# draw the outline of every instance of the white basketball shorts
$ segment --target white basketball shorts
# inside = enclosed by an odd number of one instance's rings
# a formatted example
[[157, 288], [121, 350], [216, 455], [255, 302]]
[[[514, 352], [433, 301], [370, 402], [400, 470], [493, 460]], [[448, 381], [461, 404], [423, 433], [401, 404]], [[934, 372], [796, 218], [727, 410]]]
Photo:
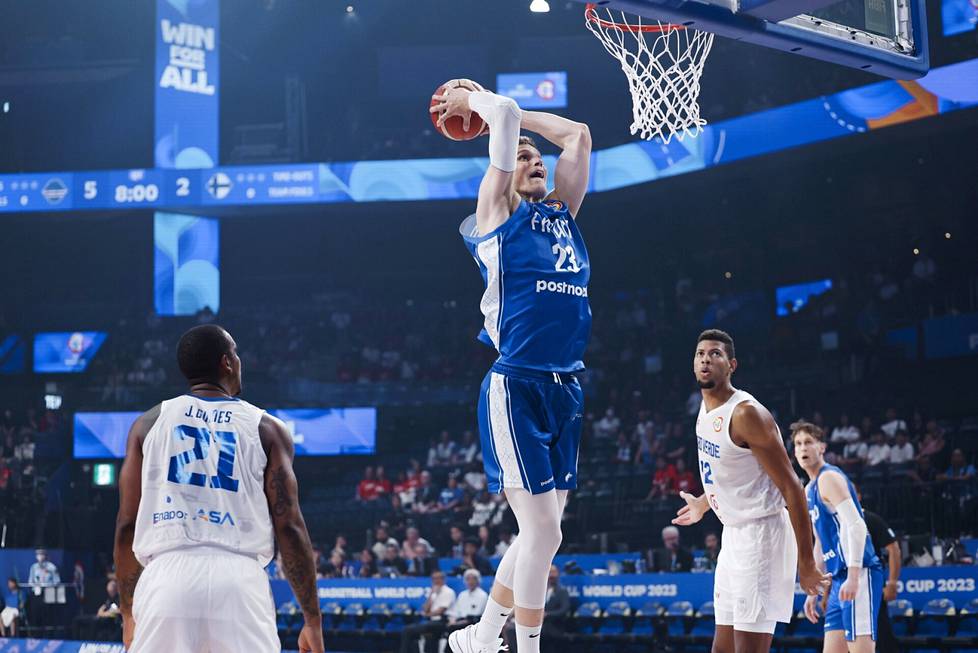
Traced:
[[797, 547], [787, 511], [783, 510], [778, 513], [737, 526], [723, 526], [722, 543], [714, 578], [715, 624], [733, 626], [735, 630], [773, 634], [777, 622], [789, 623], [792, 617], [797, 564]]
[[161, 554], [150, 561], [138, 581], [133, 600], [134, 638], [130, 653], [238, 653], [244, 651], [259, 653], [277, 653], [282, 649], [277, 634], [275, 610], [267, 574], [256, 559], [210, 547], [178, 550]]

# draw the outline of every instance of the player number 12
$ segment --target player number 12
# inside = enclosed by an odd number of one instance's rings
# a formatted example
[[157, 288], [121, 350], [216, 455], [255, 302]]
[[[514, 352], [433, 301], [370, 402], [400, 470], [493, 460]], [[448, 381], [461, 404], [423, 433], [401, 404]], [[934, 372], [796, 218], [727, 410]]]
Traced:
[[703, 480], [704, 485], [709, 484], [713, 484], [712, 475], [712, 471], [710, 463], [706, 461], [700, 461], [700, 463]]

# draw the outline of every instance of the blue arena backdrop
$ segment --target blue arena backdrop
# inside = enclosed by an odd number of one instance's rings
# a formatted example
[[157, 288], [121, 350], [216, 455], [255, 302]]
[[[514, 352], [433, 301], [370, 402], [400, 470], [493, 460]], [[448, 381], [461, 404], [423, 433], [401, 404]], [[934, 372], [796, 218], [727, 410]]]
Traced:
[[[0, 212], [57, 211], [99, 209], [164, 208], [421, 200], [474, 199], [488, 160], [479, 158], [450, 158], [249, 166], [188, 170], [128, 170], [0, 175]], [[978, 106], [978, 58], [934, 69], [920, 80], [900, 83], [888, 80], [708, 125], [699, 137], [669, 143], [636, 141], [592, 153], [590, 192], [602, 192], [653, 181], [800, 146], [863, 133], [920, 119]], [[550, 155], [544, 161], [552, 173], [556, 159]]]
[[99, 350], [108, 335], [103, 332], [85, 331], [79, 332], [56, 332], [36, 334], [34, 340], [34, 371], [38, 373], [78, 373], [83, 372]]
[[297, 456], [359, 455], [368, 455], [376, 452], [377, 409], [370, 407], [353, 408], [272, 409], [267, 412], [283, 421], [293, 437]]
[[157, 314], [165, 316], [184, 315], [193, 315], [207, 307], [217, 314], [220, 306], [220, 224], [218, 219], [171, 213], [156, 212], [154, 220], [154, 304]]
[[125, 454], [127, 438], [130, 427], [141, 414], [140, 412], [79, 412], [74, 415], [73, 455], [77, 459], [100, 459], [123, 458]]
[[23, 339], [19, 335], [11, 334], [4, 337], [0, 342], [0, 374], [17, 374], [25, 371], [26, 365], [26, 346]]
[[517, 101], [522, 109], [559, 109], [567, 107], [567, 72], [549, 72], [531, 73], [506, 73], [497, 75], [497, 93], [507, 96]]
[[946, 37], [977, 29], [978, 23], [978, 0], [943, 0], [942, 7], [942, 14], [943, 32]]
[[973, 355], [978, 355], [978, 313], [957, 314], [928, 319], [923, 322], [924, 344], [926, 359], [932, 359]]
[[209, 168], [218, 163], [220, 75], [219, 71], [220, 19], [220, 0], [156, 0], [155, 107], [154, 161], [157, 168]]
[[[830, 290], [833, 286], [831, 279], [824, 279], [815, 281], [785, 286], [776, 288], [776, 314], [781, 317], [798, 312], [805, 306], [812, 297], [820, 295]], [[788, 306], [790, 303], [790, 311]]]
[[[115, 643], [91, 641], [74, 641], [2, 638], [0, 642], [0, 653], [26, 653], [30, 652], [45, 653], [127, 653], [122, 643]], [[283, 649], [281, 653], [298, 653], [297, 651]]]
[[[562, 576], [561, 582], [575, 602], [595, 601], [603, 608], [616, 601], [626, 601], [634, 610], [650, 602], [658, 603], [665, 607], [676, 601], [690, 601], [695, 609], [712, 599], [713, 573], [662, 573], [652, 574]], [[944, 566], [924, 568], [904, 568], [898, 583], [898, 598], [910, 601], [915, 610], [920, 610], [929, 600], [947, 598], [959, 610], [978, 595], [978, 568], [971, 566]], [[321, 580], [317, 582], [320, 604], [335, 603], [341, 606], [356, 602], [368, 606], [379, 603], [393, 604], [407, 602], [416, 610], [423, 604], [430, 589], [431, 580], [424, 578], [402, 578], [398, 579], [337, 579]], [[121, 644], [94, 645], [90, 643], [52, 641], [39, 648], [37, 640], [31, 640], [32, 648], [27, 647], [26, 640], [0, 639], [0, 653], [21, 653], [25, 651], [42, 650], [46, 653], [125, 653]], [[294, 603], [294, 597], [286, 580], [270, 580], [276, 609]], [[449, 577], [446, 583], [458, 592], [464, 586], [461, 577]], [[805, 595], [796, 588], [794, 609], [796, 613], [804, 603]], [[482, 585], [487, 591], [491, 586], [492, 578], [483, 578]]]
[[[376, 453], [377, 409], [372, 407], [343, 408], [269, 409], [269, 413], [283, 420], [293, 437], [297, 456], [366, 455]], [[124, 457], [128, 431], [141, 412], [78, 412], [74, 417], [73, 454], [76, 459], [116, 459]]]
[[[562, 575], [561, 582], [576, 603], [595, 601], [603, 608], [616, 601], [626, 601], [634, 610], [651, 601], [666, 607], [677, 601], [690, 601], [696, 609], [713, 598], [713, 572], [700, 573], [670, 573], [606, 575]], [[949, 598], [958, 610], [978, 595], [978, 568], [971, 566], [946, 566], [939, 567], [903, 569], [898, 584], [898, 598], [907, 600], [919, 611], [929, 600]], [[320, 580], [317, 584], [321, 604], [335, 602], [341, 606], [355, 602], [369, 606], [373, 604], [408, 602], [415, 610], [423, 605], [432, 582], [425, 578], [397, 578], [393, 579], [338, 579]], [[271, 580], [272, 592], [277, 608], [295, 600], [286, 580]], [[795, 613], [803, 607], [805, 596], [796, 585], [794, 604]], [[447, 578], [447, 584], [458, 592], [463, 586], [463, 578], [455, 576]], [[494, 579], [487, 577], [482, 579], [482, 587], [488, 591]]]
[[889, 330], [885, 335], [885, 343], [893, 350], [900, 353], [904, 357], [908, 359], [913, 360], [918, 358], [919, 337], [918, 336], [918, 325]]

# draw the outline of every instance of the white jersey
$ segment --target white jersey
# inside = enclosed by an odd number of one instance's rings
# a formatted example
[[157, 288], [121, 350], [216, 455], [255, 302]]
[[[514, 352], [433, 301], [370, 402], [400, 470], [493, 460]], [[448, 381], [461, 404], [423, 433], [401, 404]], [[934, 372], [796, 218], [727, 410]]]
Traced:
[[223, 398], [206, 398], [184, 395], [162, 403], [159, 416], [143, 441], [142, 492], [136, 524], [133, 551], [138, 561], [145, 566], [155, 556], [171, 550], [198, 547], [214, 547], [256, 558], [263, 568], [274, 556], [274, 535], [264, 489], [264, 475], [267, 459], [259, 437], [259, 424], [264, 411], [242, 400]]
[[697, 446], [701, 479], [705, 493], [714, 512], [725, 526], [738, 526], [750, 521], [767, 517], [785, 509], [785, 502], [783, 496], [770, 477], [764, 470], [751, 450], [737, 445], [731, 440], [729, 431], [732, 414], [737, 405], [747, 401], [758, 403], [748, 392], [737, 390], [726, 402], [710, 412], [702, 402], [696, 424]]

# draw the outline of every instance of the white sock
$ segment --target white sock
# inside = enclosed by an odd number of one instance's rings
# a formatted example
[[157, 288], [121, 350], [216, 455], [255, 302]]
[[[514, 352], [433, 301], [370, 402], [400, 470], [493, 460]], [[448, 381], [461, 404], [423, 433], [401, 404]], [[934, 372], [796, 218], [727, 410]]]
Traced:
[[525, 626], [516, 623], [517, 649], [520, 653], [540, 653], [540, 635], [542, 626]]
[[476, 635], [476, 639], [484, 643], [491, 643], [496, 641], [499, 637], [506, 622], [513, 609], [512, 607], [506, 607], [498, 603], [490, 596], [483, 614], [477, 626]]

